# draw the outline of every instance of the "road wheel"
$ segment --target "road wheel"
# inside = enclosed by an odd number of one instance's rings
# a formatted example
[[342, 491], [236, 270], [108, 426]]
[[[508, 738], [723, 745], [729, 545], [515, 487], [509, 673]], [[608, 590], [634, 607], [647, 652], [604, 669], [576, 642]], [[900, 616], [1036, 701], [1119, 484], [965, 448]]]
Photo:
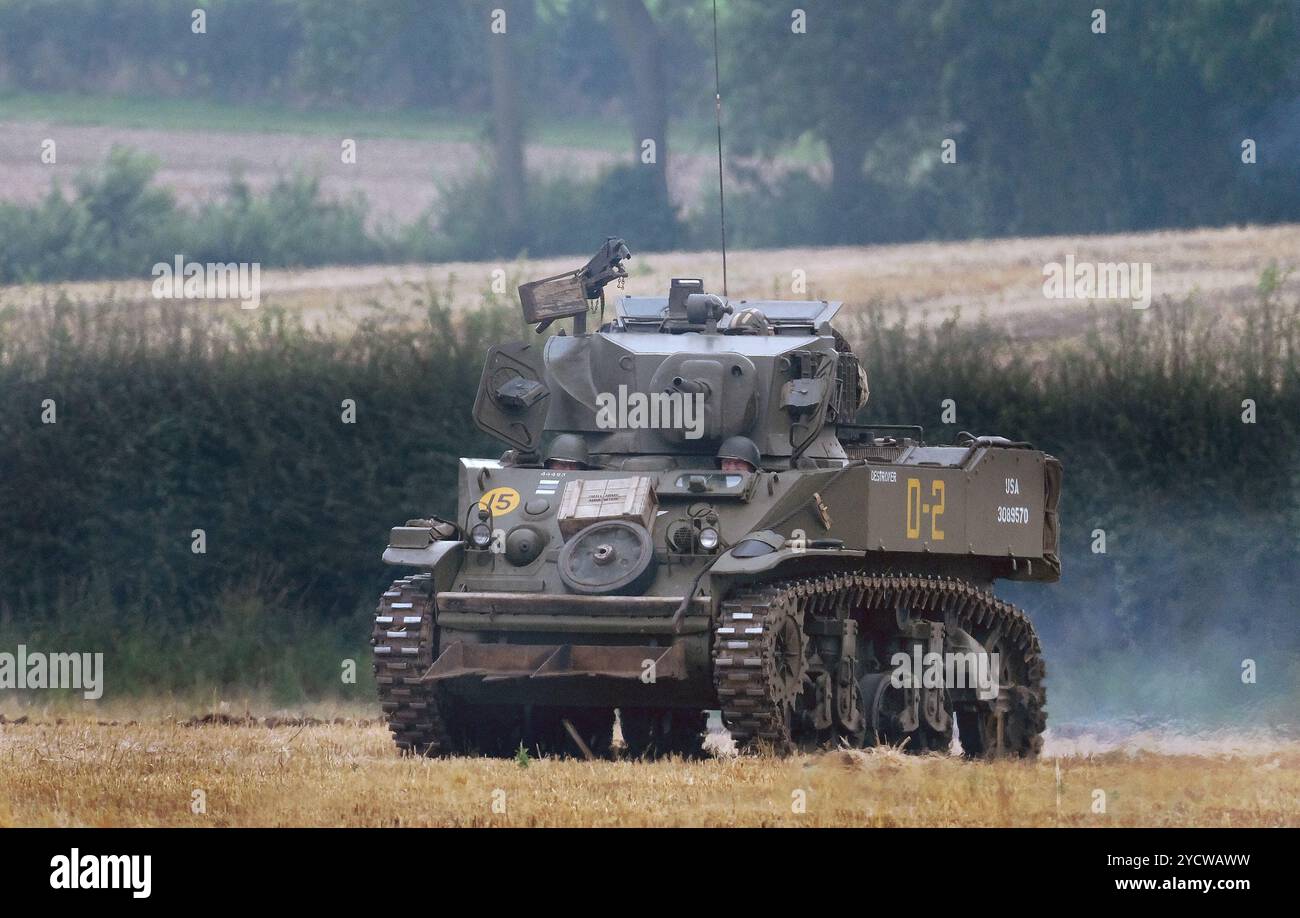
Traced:
[[990, 616], [984, 625], [972, 620], [963, 622], [963, 627], [991, 654], [997, 654], [998, 697], [990, 700], [972, 699], [958, 705], [956, 712], [958, 732], [964, 755], [975, 758], [1011, 757], [1016, 758], [1034, 758], [1040, 753], [1046, 721], [1044, 676], [1045, 667], [1036, 633], [1023, 613], [1006, 603], [999, 603], [1001, 614]]

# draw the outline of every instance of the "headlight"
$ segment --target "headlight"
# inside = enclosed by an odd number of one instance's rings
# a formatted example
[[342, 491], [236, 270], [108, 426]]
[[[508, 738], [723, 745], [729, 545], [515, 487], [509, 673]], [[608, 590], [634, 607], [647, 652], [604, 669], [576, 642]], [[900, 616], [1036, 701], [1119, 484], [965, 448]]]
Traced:
[[719, 535], [716, 529], [710, 528], [702, 528], [699, 533], [699, 543], [701, 548], [710, 551], [714, 550], [719, 545]]
[[480, 522], [471, 529], [470, 536], [471, 544], [478, 549], [484, 549], [488, 547], [492, 540], [492, 532], [490, 527], [486, 524]]
[[749, 538], [743, 540], [732, 549], [732, 555], [739, 558], [752, 558], [775, 552], [776, 548], [767, 542], [756, 538]]

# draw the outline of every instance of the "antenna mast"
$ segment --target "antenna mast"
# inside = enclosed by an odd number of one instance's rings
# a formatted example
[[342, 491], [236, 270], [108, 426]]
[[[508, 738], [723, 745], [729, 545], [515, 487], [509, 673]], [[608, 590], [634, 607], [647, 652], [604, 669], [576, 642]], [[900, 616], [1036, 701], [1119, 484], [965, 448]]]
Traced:
[[723, 158], [721, 113], [722, 103], [720, 89], [720, 73], [718, 47], [717, 14], [717, 0], [713, 0], [713, 39], [715, 63], [715, 113], [717, 128], [718, 174], [721, 238], [721, 248], [724, 297], [728, 295], [724, 191], [723, 186]]

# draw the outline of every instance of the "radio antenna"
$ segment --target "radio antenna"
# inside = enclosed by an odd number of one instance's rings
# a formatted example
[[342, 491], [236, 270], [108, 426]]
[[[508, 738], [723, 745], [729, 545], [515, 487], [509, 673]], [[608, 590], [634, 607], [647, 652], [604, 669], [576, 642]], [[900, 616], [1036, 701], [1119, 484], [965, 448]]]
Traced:
[[713, 16], [713, 46], [715, 62], [715, 114], [717, 130], [718, 178], [721, 237], [721, 249], [724, 297], [728, 295], [725, 214], [725, 207], [723, 185], [723, 165], [722, 122], [721, 118], [722, 104], [720, 89], [720, 73], [718, 47], [717, 0], [713, 0], [712, 8]]

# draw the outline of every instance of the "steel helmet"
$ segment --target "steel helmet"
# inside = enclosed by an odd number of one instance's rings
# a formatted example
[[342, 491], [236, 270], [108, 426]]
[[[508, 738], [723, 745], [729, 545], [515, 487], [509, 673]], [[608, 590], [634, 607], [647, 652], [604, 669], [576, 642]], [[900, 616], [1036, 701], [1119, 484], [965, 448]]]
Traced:
[[761, 455], [757, 446], [750, 438], [738, 435], [727, 438], [718, 449], [717, 456], [718, 460], [727, 459], [734, 459], [746, 462], [757, 471], [761, 464]]
[[771, 323], [764, 313], [754, 307], [746, 307], [735, 313], [727, 327], [727, 331], [734, 334], [772, 335], [773, 331]]
[[581, 435], [567, 433], [556, 436], [546, 451], [545, 462], [561, 461], [577, 463], [585, 467], [589, 465], [589, 451], [585, 440]]

